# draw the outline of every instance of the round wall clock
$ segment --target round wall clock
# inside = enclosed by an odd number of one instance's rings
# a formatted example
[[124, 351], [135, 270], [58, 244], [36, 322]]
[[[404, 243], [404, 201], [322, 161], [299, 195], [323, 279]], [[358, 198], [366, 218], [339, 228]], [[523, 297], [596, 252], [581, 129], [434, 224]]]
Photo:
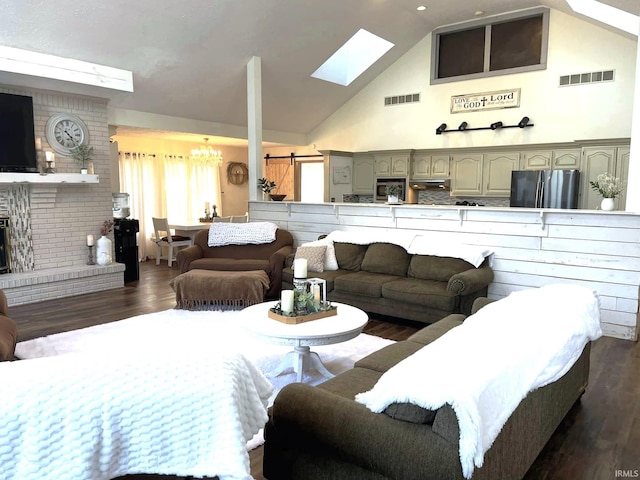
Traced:
[[72, 114], [64, 113], [56, 113], [48, 119], [45, 129], [45, 133], [47, 141], [52, 149], [57, 153], [66, 156], [71, 156], [73, 149], [79, 145], [88, 143], [89, 135], [86, 124], [78, 117]]
[[232, 162], [228, 164], [227, 171], [227, 178], [229, 183], [236, 185], [240, 185], [245, 183], [248, 179], [248, 169], [246, 164], [238, 162]]

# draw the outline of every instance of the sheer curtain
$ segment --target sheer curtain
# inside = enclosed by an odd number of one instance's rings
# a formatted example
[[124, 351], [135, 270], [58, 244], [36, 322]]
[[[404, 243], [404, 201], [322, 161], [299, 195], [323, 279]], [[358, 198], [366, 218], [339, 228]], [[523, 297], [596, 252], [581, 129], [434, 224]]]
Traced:
[[149, 256], [156, 257], [155, 245], [150, 239], [154, 231], [151, 217], [165, 217], [173, 224], [187, 224], [196, 223], [204, 214], [205, 202], [218, 206], [218, 214], [221, 215], [221, 200], [219, 168], [199, 162], [187, 156], [163, 154], [119, 152], [119, 170], [121, 192], [130, 194], [131, 217], [139, 220], [138, 250], [140, 258], [144, 259]]

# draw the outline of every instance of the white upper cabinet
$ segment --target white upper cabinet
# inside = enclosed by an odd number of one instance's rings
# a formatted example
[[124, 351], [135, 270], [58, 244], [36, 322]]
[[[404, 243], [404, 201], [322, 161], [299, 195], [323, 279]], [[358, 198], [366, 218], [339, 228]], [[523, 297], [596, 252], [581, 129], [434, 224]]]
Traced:
[[451, 165], [451, 196], [470, 196], [482, 194], [483, 154], [475, 154], [467, 155], [461, 154], [452, 156]]
[[374, 190], [374, 158], [371, 156], [359, 156], [356, 154], [353, 158], [353, 168], [352, 191], [355, 194], [373, 194]]

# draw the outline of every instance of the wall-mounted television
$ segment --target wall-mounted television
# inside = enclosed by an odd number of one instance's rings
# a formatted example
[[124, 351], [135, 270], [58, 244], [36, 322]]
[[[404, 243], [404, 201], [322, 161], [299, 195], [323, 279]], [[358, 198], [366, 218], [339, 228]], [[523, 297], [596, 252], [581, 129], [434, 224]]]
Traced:
[[33, 102], [32, 97], [0, 93], [0, 172], [37, 172], [37, 157], [35, 144], [34, 123]]

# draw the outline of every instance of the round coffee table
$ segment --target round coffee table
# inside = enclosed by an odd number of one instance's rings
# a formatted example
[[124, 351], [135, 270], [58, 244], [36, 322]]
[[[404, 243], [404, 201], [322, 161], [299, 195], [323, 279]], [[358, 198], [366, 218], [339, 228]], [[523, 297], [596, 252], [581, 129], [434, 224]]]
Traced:
[[349, 340], [359, 335], [368, 321], [368, 316], [364, 311], [349, 305], [332, 302], [337, 308], [337, 315], [332, 316], [297, 324], [286, 324], [268, 317], [268, 310], [278, 302], [274, 301], [257, 304], [243, 309], [241, 321], [243, 326], [271, 343], [281, 345], [294, 346], [293, 351], [289, 351], [278, 367], [266, 375], [274, 377], [281, 374], [285, 370], [292, 367], [297, 374], [297, 381], [301, 383], [303, 373], [313, 367], [326, 378], [333, 378], [333, 374], [327, 370], [316, 352], [310, 351], [312, 346], [335, 344]]

